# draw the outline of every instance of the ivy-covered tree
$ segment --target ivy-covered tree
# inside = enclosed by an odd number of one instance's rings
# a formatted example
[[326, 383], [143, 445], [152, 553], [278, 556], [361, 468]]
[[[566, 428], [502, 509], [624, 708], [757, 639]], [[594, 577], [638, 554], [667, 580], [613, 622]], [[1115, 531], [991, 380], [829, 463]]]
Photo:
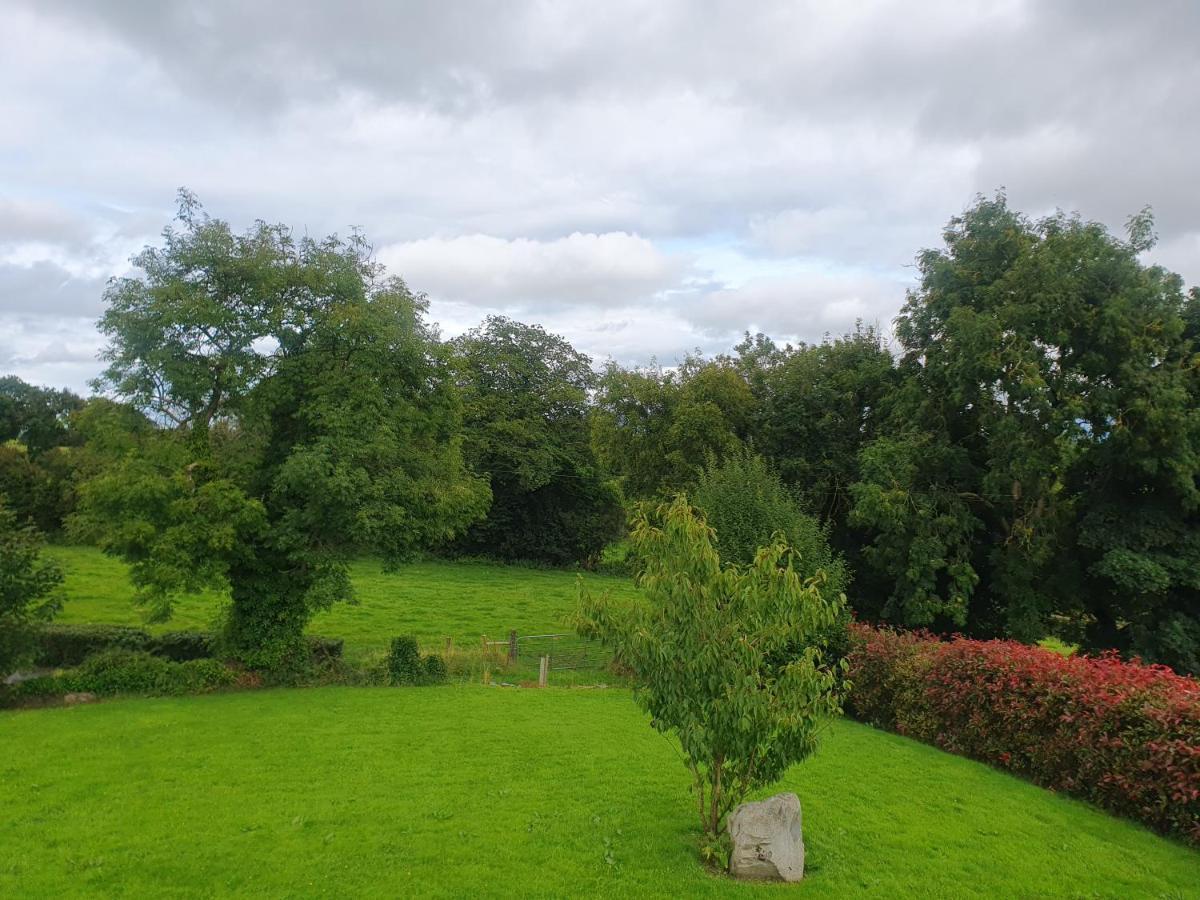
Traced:
[[174, 596], [207, 588], [228, 588], [231, 599], [224, 628], [229, 650], [254, 666], [276, 666], [297, 658], [304, 626], [315, 611], [352, 596], [346, 565], [350, 554], [371, 549], [390, 562], [451, 538], [486, 513], [488, 486], [466, 470], [461, 451], [460, 406], [444, 348], [424, 320], [425, 302], [374, 262], [362, 238], [296, 239], [286, 227], [259, 223], [242, 235], [206, 214], [192, 195], [182, 192], [178, 226], [165, 229], [163, 247], [148, 247], [132, 260], [143, 274], [110, 282], [100, 329], [109, 339], [102, 385], [163, 425], [159, 433], [85, 485], [80, 518], [107, 551], [128, 560], [138, 596], [159, 619], [170, 615]]
[[725, 815], [751, 791], [775, 782], [792, 765], [814, 752], [821, 721], [839, 711], [840, 664], [830, 660], [823, 644], [846, 599], [823, 590], [823, 572], [805, 580], [797, 570], [791, 549], [781, 541], [762, 548], [748, 566], [724, 565], [705, 520], [682, 497], [636, 517], [630, 542], [642, 566], [638, 580], [647, 601], [630, 606], [592, 595], [580, 586], [579, 633], [604, 640], [633, 674], [636, 699], [650, 715], [653, 728], [676, 737], [693, 780], [701, 826], [711, 839], [718, 838]]
[[537, 560], [560, 565], [594, 559], [620, 531], [624, 517], [617, 488], [599, 470], [588, 436], [588, 395], [596, 380], [589, 357], [576, 351], [567, 341], [540, 328], [495, 316], [452, 342], [464, 408], [464, 450], [472, 469], [489, 477], [493, 501], [486, 517], [453, 542], [455, 550], [517, 560]]

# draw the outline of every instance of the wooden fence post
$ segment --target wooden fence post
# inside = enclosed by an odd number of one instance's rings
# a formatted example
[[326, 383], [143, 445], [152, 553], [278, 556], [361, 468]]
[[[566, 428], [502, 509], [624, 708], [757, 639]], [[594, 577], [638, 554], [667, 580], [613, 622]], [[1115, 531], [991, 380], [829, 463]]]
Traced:
[[541, 656], [539, 663], [539, 676], [538, 685], [541, 689], [547, 686], [548, 680], [549, 656]]
[[518, 646], [517, 631], [513, 629], [509, 632], [508, 660], [510, 664], [516, 664], [518, 657]]

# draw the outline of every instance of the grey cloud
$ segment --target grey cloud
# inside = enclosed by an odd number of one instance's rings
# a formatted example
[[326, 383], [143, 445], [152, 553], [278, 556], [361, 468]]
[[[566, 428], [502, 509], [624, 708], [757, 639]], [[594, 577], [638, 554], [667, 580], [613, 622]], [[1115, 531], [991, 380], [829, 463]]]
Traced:
[[70, 245], [77, 247], [86, 243], [90, 238], [91, 230], [86, 222], [79, 217], [52, 203], [0, 197], [0, 245], [33, 242]]
[[[177, 185], [195, 188], [212, 212], [243, 226], [259, 216], [318, 234], [361, 225], [396, 271], [435, 298], [435, 311], [466, 328], [486, 309], [552, 320], [597, 356], [677, 355], [698, 344], [709, 348], [748, 325], [811, 339], [849, 328], [857, 315], [885, 324], [900, 306], [911, 260], [975, 194], [1005, 186], [1014, 205], [1036, 215], [1064, 207], [1117, 228], [1147, 202], [1155, 208], [1162, 243], [1153, 257], [1200, 281], [1200, 184], [1193, 161], [1200, 130], [1200, 4], [1187, 0], [1127, 4], [1076, 0], [937, 0], [851, 4], [668, 0], [561, 4], [521, 0], [442, 3], [200, 2], [21, 0], [0, 9], [0, 195], [21, 200], [0, 208], [0, 264], [0, 301], [49, 316], [95, 313], [99, 274], [122, 271], [126, 257], [169, 219]], [[723, 247], [759, 266], [750, 278], [735, 265], [701, 272], [689, 255]], [[41, 242], [59, 249], [13, 257], [4, 248]]]
[[0, 264], [0, 314], [21, 314], [54, 319], [85, 316], [93, 320], [102, 312], [102, 296], [106, 279], [102, 278], [77, 277], [55, 263], [43, 260], [29, 265]]

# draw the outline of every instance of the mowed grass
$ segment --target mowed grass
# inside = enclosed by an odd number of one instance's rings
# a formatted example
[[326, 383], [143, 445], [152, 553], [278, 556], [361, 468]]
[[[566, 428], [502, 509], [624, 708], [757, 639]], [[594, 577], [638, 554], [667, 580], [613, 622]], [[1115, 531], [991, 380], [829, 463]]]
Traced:
[[652, 730], [624, 690], [524, 690], [465, 685], [440, 688], [323, 688], [138, 700], [0, 714], [0, 897], [130, 896], [715, 897], [1196, 897], [1200, 891], [1200, 853], [986, 767], [849, 721], [832, 722], [816, 756], [791, 770], [778, 788], [801, 796], [809, 871], [801, 885], [747, 885], [710, 874], [698, 861], [694, 810], [685, 771], [671, 745]]
[[[345, 639], [348, 657], [385, 648], [393, 636], [412, 633], [428, 649], [440, 648], [448, 636], [460, 647], [478, 647], [483, 634], [495, 639], [505, 639], [512, 628], [524, 635], [566, 631], [565, 623], [576, 603], [576, 574], [567, 571], [469, 562], [428, 561], [410, 564], [393, 573], [384, 573], [378, 560], [357, 560], [351, 567], [357, 597], [356, 604], [341, 603], [313, 618], [310, 632]], [[209, 628], [226, 598], [213, 593], [180, 598], [170, 622], [146, 627], [144, 612], [130, 602], [133, 591], [125, 565], [93, 548], [54, 546], [47, 551], [64, 567], [66, 600], [58, 622], [137, 625], [153, 631]], [[634, 597], [636, 591], [628, 579], [584, 573], [583, 577], [592, 591], [609, 591], [620, 597]]]

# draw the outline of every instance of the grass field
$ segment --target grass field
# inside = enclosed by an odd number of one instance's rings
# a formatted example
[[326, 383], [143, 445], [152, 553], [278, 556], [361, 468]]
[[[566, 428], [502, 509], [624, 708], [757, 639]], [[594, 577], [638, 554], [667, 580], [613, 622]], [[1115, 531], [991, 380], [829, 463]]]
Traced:
[[[483, 634], [502, 639], [513, 628], [525, 635], [564, 630], [564, 621], [575, 605], [576, 575], [568, 571], [496, 565], [478, 562], [418, 562], [386, 575], [377, 561], [361, 560], [351, 566], [358, 604], [340, 604], [314, 618], [310, 632], [345, 638], [348, 657], [383, 648], [394, 635], [413, 634], [427, 647], [438, 648], [448, 635], [460, 646], [477, 646]], [[124, 564], [92, 548], [55, 546], [47, 552], [61, 563], [66, 573], [66, 602], [57, 622], [144, 625], [142, 612], [130, 602], [132, 591]], [[149, 630], [207, 629], [225, 598], [210, 594], [180, 599], [172, 620]], [[627, 579], [585, 573], [583, 577], [593, 590], [608, 590], [619, 596], [634, 596], [634, 589]]]
[[799, 886], [750, 886], [711, 875], [698, 863], [693, 809], [684, 768], [622, 690], [528, 690], [461, 686], [423, 689], [319, 688], [142, 700], [0, 714], [0, 897], [124, 896], [764, 897], [1195, 897], [1200, 891], [1200, 853], [972, 762], [844, 720], [832, 724], [817, 755], [789, 772], [779, 789], [795, 790], [802, 799], [809, 874]]

